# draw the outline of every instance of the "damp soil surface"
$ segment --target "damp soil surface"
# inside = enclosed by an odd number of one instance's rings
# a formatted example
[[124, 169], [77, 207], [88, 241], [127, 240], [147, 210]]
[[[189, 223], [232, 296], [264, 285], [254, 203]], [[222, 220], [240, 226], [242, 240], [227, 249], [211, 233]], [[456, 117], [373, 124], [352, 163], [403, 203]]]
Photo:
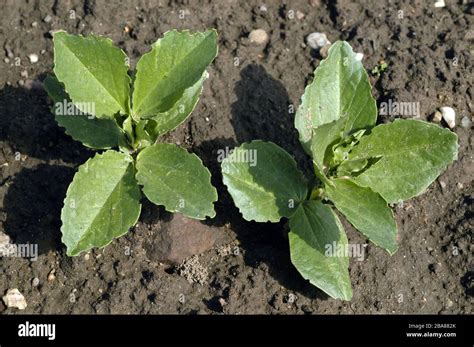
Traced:
[[[435, 8], [431, 1], [227, 1], [78, 1], [19, 1], [7, 0], [0, 13], [0, 231], [9, 235], [14, 243], [37, 243], [40, 253], [36, 261], [12, 257], [0, 259], [0, 296], [11, 288], [18, 288], [29, 305], [23, 312], [0, 305], [2, 314], [30, 313], [239, 314], [472, 313], [474, 289], [472, 128], [460, 127], [462, 117], [473, 116], [474, 6], [465, 1], [449, 1], [445, 8]], [[380, 76], [370, 75], [378, 104], [389, 101], [420, 103], [420, 119], [428, 120], [438, 107], [448, 105], [456, 110], [457, 124], [453, 131], [459, 135], [459, 158], [421, 196], [393, 207], [400, 232], [399, 250], [393, 256], [371, 244], [345, 222], [350, 243], [367, 244], [364, 260], [350, 259], [350, 272], [354, 294], [352, 302], [335, 301], [303, 279], [290, 262], [286, 223], [268, 224], [247, 222], [243, 220], [222, 183], [217, 160], [218, 151], [254, 139], [273, 141], [293, 153], [300, 167], [309, 172], [308, 160], [299, 144], [293, 125], [295, 108], [321, 57], [305, 45], [305, 36], [314, 31], [326, 33], [330, 41], [347, 40], [355, 50], [364, 54], [363, 63], [369, 71], [383, 59], [389, 66]], [[160, 233], [163, 211], [145, 202], [140, 222], [126, 235], [102, 250], [95, 250], [74, 258], [67, 257], [60, 239], [60, 212], [67, 188], [78, 166], [95, 154], [70, 138], [55, 123], [49, 111], [49, 102], [40, 82], [53, 69], [53, 49], [50, 31], [59, 29], [78, 34], [100, 34], [108, 36], [130, 56], [132, 66], [157, 38], [172, 28], [198, 30], [214, 27], [219, 31], [219, 55], [211, 67], [200, 102], [188, 121], [166, 137], [165, 141], [178, 143], [200, 156], [213, 173], [213, 182], [218, 189], [217, 219], [205, 223], [224, 236], [225, 242], [190, 260], [179, 268], [161, 264], [152, 258], [146, 247]], [[268, 44], [256, 47], [248, 39], [249, 31], [262, 28], [270, 35]], [[381, 123], [415, 115], [390, 115], [379, 117]], [[38, 54], [38, 62], [30, 63], [29, 54]], [[39, 285], [33, 286], [33, 278], [39, 278]]]

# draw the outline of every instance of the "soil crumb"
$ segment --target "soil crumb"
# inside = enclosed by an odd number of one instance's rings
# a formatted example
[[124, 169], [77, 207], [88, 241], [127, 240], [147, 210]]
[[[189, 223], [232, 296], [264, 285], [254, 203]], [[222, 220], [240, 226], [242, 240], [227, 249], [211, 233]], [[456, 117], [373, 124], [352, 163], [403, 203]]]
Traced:
[[189, 283], [198, 283], [202, 285], [206, 283], [208, 279], [209, 274], [207, 268], [200, 263], [197, 255], [191, 257], [184, 260], [177, 268], [177, 273], [181, 276], [185, 278]]

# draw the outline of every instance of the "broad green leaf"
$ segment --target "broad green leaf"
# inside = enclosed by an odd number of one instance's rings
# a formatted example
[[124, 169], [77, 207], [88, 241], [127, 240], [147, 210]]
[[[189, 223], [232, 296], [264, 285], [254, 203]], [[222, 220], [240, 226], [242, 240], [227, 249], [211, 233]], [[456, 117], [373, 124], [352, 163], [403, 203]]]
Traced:
[[333, 179], [333, 186], [326, 186], [325, 189], [328, 198], [333, 202], [336, 207], [351, 223], [356, 228], [372, 241], [375, 244], [385, 249], [392, 255], [397, 249], [397, 228], [392, 211], [385, 200], [377, 193], [373, 192], [370, 188], [359, 187], [349, 179]]
[[246, 220], [254, 220], [258, 222], [277, 222], [283, 217], [289, 217], [294, 213], [300, 202], [306, 198], [307, 192], [307, 184], [302, 174], [298, 169], [295, 160], [285, 150], [273, 143], [258, 140], [249, 143], [245, 143], [233, 150], [232, 154], [222, 161], [222, 168], [223, 180], [236, 205]]
[[217, 32], [213, 30], [192, 34], [187, 31], [180, 32], [173, 30], [168, 32], [152, 46], [152, 50], [142, 56], [137, 65], [133, 94], [133, 114], [135, 118], [149, 118], [169, 110], [182, 98], [185, 91], [195, 85], [203, 76], [205, 70], [217, 55]]
[[341, 118], [347, 118], [343, 128], [345, 132], [369, 127], [375, 124], [377, 114], [376, 103], [371, 94], [371, 86], [366, 72], [361, 62], [347, 42], [338, 41], [331, 46], [326, 59], [322, 60], [319, 66], [315, 71], [313, 82], [307, 86], [301, 100], [301, 104], [295, 116], [295, 127], [299, 130], [300, 141], [307, 152], [311, 154], [310, 150], [312, 133], [313, 129], [325, 124], [333, 122]]
[[99, 118], [112, 118], [115, 113], [129, 114], [129, 108], [130, 78], [127, 73], [128, 69], [127, 57], [122, 50], [114, 46], [110, 39], [98, 36], [92, 36], [85, 37], [74, 35], [70, 35], [63, 31], [59, 31], [54, 34], [54, 71], [57, 78], [60, 82], [64, 83], [66, 91], [74, 103], [81, 111], [88, 112]]
[[338, 218], [331, 208], [319, 201], [311, 200], [301, 204], [290, 219], [290, 229], [289, 238], [291, 261], [303, 277], [335, 299], [350, 300], [352, 296], [352, 291], [348, 268], [349, 260], [345, 252], [348, 242], [343, 227]]
[[74, 115], [65, 115], [58, 111], [58, 107], [66, 108], [70, 105], [70, 100], [64, 89], [63, 85], [53, 76], [47, 76], [43, 83], [46, 91], [54, 103], [52, 111], [58, 124], [66, 130], [64, 131], [75, 140], [79, 141], [88, 147], [96, 149], [105, 149], [118, 146], [124, 136], [114, 119], [99, 119], [89, 115], [81, 114], [75, 107]]
[[353, 179], [359, 186], [368, 187], [377, 192], [389, 203], [396, 203], [413, 197], [423, 192], [439, 175], [447, 166], [457, 158], [457, 135], [449, 130], [423, 121], [413, 120], [397, 120], [392, 123], [379, 125], [373, 129], [370, 135], [362, 137], [359, 144], [349, 153], [349, 160], [358, 160], [363, 159], [378, 160]]
[[155, 138], [172, 130], [184, 122], [194, 109], [198, 101], [203, 88], [203, 83], [209, 76], [206, 70], [200, 79], [192, 86], [185, 90], [181, 98], [167, 111], [154, 116], [149, 120], [154, 122], [151, 129], [155, 137]]
[[140, 214], [141, 206], [140, 201], [141, 195], [139, 187], [134, 177], [135, 171], [132, 158], [125, 154], [114, 151], [107, 151], [90, 159], [80, 167], [68, 189], [61, 215], [62, 223], [62, 240], [67, 247], [67, 255], [75, 256], [94, 247], [106, 247], [113, 239], [123, 235], [136, 223]]
[[189, 217], [204, 220], [206, 216], [215, 217], [214, 203], [218, 198], [216, 189], [211, 184], [211, 176], [209, 171], [203, 164], [199, 157], [194, 154], [189, 153], [184, 149], [171, 144], [159, 143], [146, 148], [140, 152], [137, 158], [137, 173], [136, 177], [140, 185], [143, 185], [143, 192], [148, 199], [158, 205], [163, 205], [170, 212], [179, 212]]

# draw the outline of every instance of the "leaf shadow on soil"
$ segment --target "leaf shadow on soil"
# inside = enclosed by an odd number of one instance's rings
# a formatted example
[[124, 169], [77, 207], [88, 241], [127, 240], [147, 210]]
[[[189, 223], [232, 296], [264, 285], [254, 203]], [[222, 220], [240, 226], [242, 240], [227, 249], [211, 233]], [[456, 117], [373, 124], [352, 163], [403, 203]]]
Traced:
[[[63, 129], [57, 125], [49, 109], [47, 95], [40, 84], [36, 82], [28, 88], [5, 86], [0, 92], [0, 129], [1, 157], [8, 167], [0, 168], [0, 192], [4, 195], [1, 209], [4, 232], [10, 236], [14, 244], [38, 244], [39, 255], [52, 250], [59, 250], [63, 248], [60, 241], [60, 213], [67, 188], [74, 174], [73, 166], [83, 163], [92, 153], [65, 134]], [[42, 75], [37, 80], [41, 80], [46, 76]]]
[[[219, 164], [216, 160], [219, 151], [227, 147], [232, 148], [244, 142], [259, 139], [276, 143], [293, 155], [304, 172], [308, 172], [310, 167], [308, 160], [299, 143], [297, 133], [294, 127], [294, 114], [288, 114], [289, 107], [292, 103], [286, 90], [282, 83], [270, 76], [261, 65], [250, 65], [241, 70], [241, 80], [236, 83], [235, 88], [237, 100], [231, 107], [232, 117], [231, 121], [236, 135], [236, 140], [227, 138], [218, 138], [204, 142], [196, 148], [196, 152], [203, 160], [212, 173], [212, 182], [216, 187], [219, 193], [219, 199], [215, 206], [217, 214], [215, 218], [204, 223], [216, 226], [230, 225], [245, 252], [244, 257], [246, 265], [257, 269], [263, 262], [269, 274], [288, 290], [311, 298], [328, 299], [327, 295], [302, 278], [292, 264], [290, 258], [288, 240], [288, 222], [284, 220], [278, 223], [264, 223], [248, 222], [244, 220], [223, 183]], [[210, 309], [217, 306], [211, 298], [207, 303]]]
[[[89, 157], [91, 152], [80, 143], [71, 139], [55, 121], [51, 112], [47, 95], [38, 81], [28, 88], [5, 86], [0, 92], [0, 141], [6, 142], [14, 152], [31, 157], [46, 161], [59, 160], [66, 163], [79, 164], [83, 162]], [[46, 75], [42, 74], [37, 80], [42, 81]]]
[[12, 242], [16, 244], [38, 244], [38, 255], [46, 253], [51, 250], [62, 250], [60, 230], [61, 225], [60, 214], [67, 188], [75, 173], [74, 169], [63, 166], [41, 164], [31, 169], [26, 167], [16, 174], [4, 198], [3, 211], [6, 215], [6, 219], [3, 224], [4, 231], [12, 238]]

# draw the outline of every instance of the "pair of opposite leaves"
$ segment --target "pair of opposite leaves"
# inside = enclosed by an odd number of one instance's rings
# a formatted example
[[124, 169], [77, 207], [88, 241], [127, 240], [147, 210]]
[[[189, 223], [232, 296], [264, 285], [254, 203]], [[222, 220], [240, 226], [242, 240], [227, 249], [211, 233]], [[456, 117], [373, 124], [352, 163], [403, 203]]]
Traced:
[[[366, 72], [361, 62], [346, 42], [336, 42], [329, 50], [327, 59], [323, 60], [315, 72], [314, 81], [306, 88], [295, 118], [295, 123], [303, 148], [312, 157], [315, 176], [321, 181], [315, 186], [310, 186], [298, 168], [292, 156], [280, 147], [270, 142], [258, 141], [243, 144], [222, 162], [223, 179], [235, 203], [245, 219], [260, 222], [277, 222], [283, 217], [289, 218], [289, 243], [292, 262], [303, 277], [334, 298], [349, 300], [353, 297], [349, 274], [349, 255], [360, 257], [358, 253], [350, 254], [351, 251], [364, 251], [349, 244], [343, 227], [333, 207], [343, 214], [351, 224], [375, 244], [385, 249], [392, 255], [397, 250], [398, 236], [396, 223], [389, 203], [398, 203], [422, 193], [457, 156], [457, 135], [434, 124], [416, 120], [396, 120], [392, 123], [375, 126], [377, 117], [376, 103], [372, 96], [370, 83]], [[247, 151], [256, 151], [256, 164], [242, 161]]]

